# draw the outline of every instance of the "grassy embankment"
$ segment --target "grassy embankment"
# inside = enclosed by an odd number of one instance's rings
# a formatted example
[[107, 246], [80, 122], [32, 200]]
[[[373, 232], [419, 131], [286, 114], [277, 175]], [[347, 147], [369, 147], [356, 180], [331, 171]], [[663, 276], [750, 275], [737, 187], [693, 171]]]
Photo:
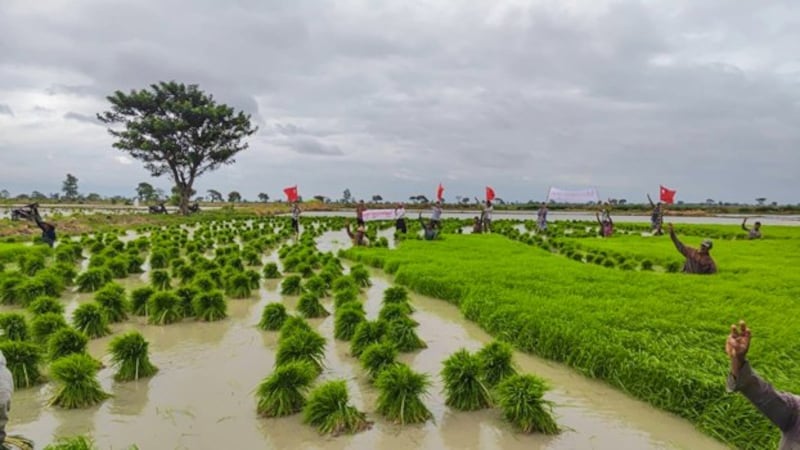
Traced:
[[[779, 388], [800, 393], [800, 341], [791, 320], [800, 316], [800, 273], [796, 269], [800, 253], [800, 229], [769, 227], [774, 238], [761, 241], [717, 240], [712, 254], [720, 267], [719, 275], [708, 277], [651, 271], [629, 270], [584, 263], [497, 235], [462, 236], [446, 235], [444, 240], [431, 242], [408, 240], [395, 250], [358, 248], [346, 251], [347, 256], [396, 274], [396, 281], [418, 292], [455, 303], [469, 319], [474, 320], [491, 333], [525, 350], [569, 365], [590, 376], [599, 378], [649, 403], [691, 420], [703, 431], [731, 445], [745, 449], [775, 448], [779, 434], [743, 397], [726, 393], [724, 382], [728, 367], [723, 345], [730, 324], [744, 317], [755, 331], [751, 355], [755, 368]], [[672, 260], [678, 256], [668, 237], [628, 235], [609, 239], [560, 237], [584, 248], [641, 259]], [[731, 226], [680, 227], [685, 244], [697, 245], [704, 235], [733, 236], [737, 231]]]

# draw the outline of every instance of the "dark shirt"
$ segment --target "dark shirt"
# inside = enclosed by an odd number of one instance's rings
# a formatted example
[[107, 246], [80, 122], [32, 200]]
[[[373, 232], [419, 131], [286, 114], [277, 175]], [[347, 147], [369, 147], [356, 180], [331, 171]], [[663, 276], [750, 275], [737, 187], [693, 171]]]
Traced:
[[696, 249], [683, 245], [678, 239], [674, 232], [670, 232], [670, 236], [678, 251], [686, 257], [683, 272], [694, 274], [713, 274], [717, 272], [717, 269], [715, 263], [709, 254], [704, 254]]
[[742, 229], [748, 232], [748, 239], [758, 239], [762, 237], [760, 230], [755, 229], [755, 227], [751, 228], [747, 228], [747, 227], [743, 222], [742, 227]]
[[429, 225], [427, 227], [423, 219], [420, 217], [419, 219], [423, 229], [424, 235], [424, 239], [427, 240], [431, 240], [435, 239], [438, 234], [438, 232], [434, 227]]
[[750, 365], [746, 360], [735, 379], [730, 372], [727, 379], [727, 388], [729, 392], [737, 391], [742, 393], [759, 411], [781, 430], [782, 434], [779, 450], [800, 450], [800, 397], [790, 394], [776, 391], [773, 386], [759, 377], [752, 369]]

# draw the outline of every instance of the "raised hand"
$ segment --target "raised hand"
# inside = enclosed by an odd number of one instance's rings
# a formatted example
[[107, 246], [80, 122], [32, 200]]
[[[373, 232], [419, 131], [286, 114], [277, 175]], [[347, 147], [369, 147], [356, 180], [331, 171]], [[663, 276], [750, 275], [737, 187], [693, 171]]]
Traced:
[[744, 321], [740, 321], [738, 325], [731, 325], [731, 331], [726, 341], [726, 352], [731, 360], [731, 371], [734, 376], [738, 376], [739, 371], [744, 364], [751, 340], [751, 332]]

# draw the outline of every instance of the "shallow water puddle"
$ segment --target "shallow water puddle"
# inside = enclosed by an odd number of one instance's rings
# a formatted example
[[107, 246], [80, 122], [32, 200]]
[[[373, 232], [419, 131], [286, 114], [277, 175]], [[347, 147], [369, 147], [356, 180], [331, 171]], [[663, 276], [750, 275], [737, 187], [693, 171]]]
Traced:
[[[113, 368], [105, 368], [98, 374], [104, 389], [115, 396], [94, 408], [68, 411], [46, 406], [52, 387], [48, 384], [15, 393], [8, 432], [31, 437], [40, 449], [54, 437], [91, 433], [101, 449], [119, 449], [135, 443], [142, 449], [282, 449], [287, 448], [322, 449], [591, 449], [726, 448], [692, 428], [690, 424], [669, 414], [662, 413], [603, 384], [588, 379], [564, 367], [523, 354], [514, 354], [520, 370], [547, 378], [554, 388], [546, 397], [556, 403], [557, 422], [566, 430], [557, 437], [515, 434], [501, 418], [499, 410], [457, 412], [445, 407], [440, 378], [441, 361], [463, 346], [473, 351], [492, 340], [487, 334], [463, 318], [457, 308], [443, 301], [412, 295], [419, 335], [429, 348], [399, 357], [418, 371], [428, 373], [433, 384], [425, 402], [436, 420], [420, 425], [402, 427], [388, 423], [373, 413], [377, 393], [368, 383], [356, 359], [349, 355], [349, 343], [333, 340], [333, 317], [309, 320], [328, 340], [323, 380], [346, 378], [352, 403], [367, 412], [374, 428], [353, 436], [325, 437], [303, 424], [301, 414], [281, 419], [266, 419], [256, 416], [254, 393], [260, 381], [272, 372], [278, 332], [263, 332], [256, 328], [264, 304], [281, 301], [293, 312], [298, 298], [279, 295], [279, 280], [266, 280], [250, 300], [229, 300], [229, 319], [212, 323], [188, 321], [166, 326], [147, 326], [143, 317], [112, 326], [115, 334], [128, 329], [139, 329], [150, 343], [151, 360], [161, 370], [151, 379], [130, 383], [114, 383]], [[384, 289], [390, 286], [389, 278], [372, 270], [373, 286], [365, 291], [365, 307], [369, 319], [376, 318]], [[343, 232], [327, 233], [319, 240], [321, 251], [334, 251], [350, 243]], [[90, 353], [109, 365], [106, 354], [111, 336], [90, 341]], [[78, 303], [92, 298], [89, 294], [66, 293], [71, 310]], [[127, 288], [144, 283], [147, 275], [124, 280]], [[333, 314], [332, 300], [326, 298], [323, 305]], [[266, 260], [278, 261], [273, 253]]]

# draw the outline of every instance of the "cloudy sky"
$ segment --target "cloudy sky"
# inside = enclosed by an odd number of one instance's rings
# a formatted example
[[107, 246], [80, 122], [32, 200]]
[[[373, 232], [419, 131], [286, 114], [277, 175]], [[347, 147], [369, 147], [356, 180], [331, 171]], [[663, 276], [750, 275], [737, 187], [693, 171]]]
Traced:
[[424, 0], [1, 0], [0, 5], [0, 190], [57, 192], [67, 171], [79, 177], [81, 192], [132, 195], [138, 181], [169, 187], [168, 179], [151, 179], [142, 166], [111, 147], [112, 139], [93, 117], [108, 106], [105, 97], [114, 91], [143, 88], [162, 79], [196, 84], [222, 101], [250, 113], [261, 129], [235, 163], [201, 179], [195, 189], [238, 190], [249, 199], [264, 191], [276, 198], [284, 186], [299, 184], [301, 195], [339, 198], [347, 187], [357, 199], [378, 194], [395, 200], [422, 193], [432, 197], [439, 181], [446, 186], [445, 197], [480, 195], [487, 184], [506, 200], [542, 199], [549, 185], [567, 189], [597, 186], [601, 196], [643, 201], [646, 191], [656, 195], [660, 182], [678, 190], [678, 199], [752, 202], [756, 196], [789, 203], [800, 203], [800, 2], [790, 0], [766, 2], [717, 0], [620, 1]]

